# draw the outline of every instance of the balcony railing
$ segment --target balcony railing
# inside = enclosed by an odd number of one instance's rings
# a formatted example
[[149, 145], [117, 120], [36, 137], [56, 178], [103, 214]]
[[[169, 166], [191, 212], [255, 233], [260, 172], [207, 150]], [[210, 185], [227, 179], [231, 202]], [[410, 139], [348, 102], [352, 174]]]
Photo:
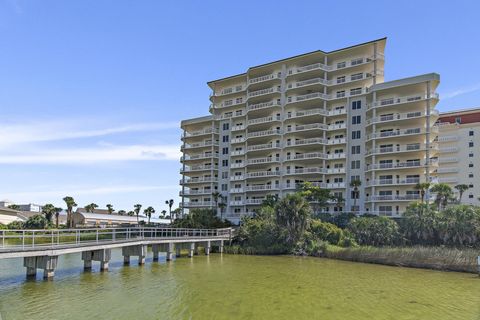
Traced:
[[392, 169], [413, 168], [415, 168], [425, 166], [421, 161], [408, 161], [406, 162], [399, 162], [372, 164], [367, 166], [367, 170], [373, 170]]
[[245, 154], [245, 150], [241, 149], [243, 150], [235, 150], [231, 151], [231, 156], [240, 156]]
[[327, 130], [337, 130], [346, 129], [346, 123], [339, 123], [337, 124], [332, 124], [328, 125]]
[[218, 178], [214, 177], [198, 177], [194, 178], [185, 179], [185, 181], [184, 182], [181, 178], [180, 183], [181, 184], [185, 184], [202, 183], [206, 183], [217, 182]]
[[302, 73], [315, 70], [329, 71], [333, 71], [347, 68], [365, 64], [371, 62], [376, 59], [383, 59], [383, 54], [378, 53], [375, 55], [362, 57], [341, 63], [338, 63], [330, 65], [325, 64], [321, 63], [316, 63], [304, 66], [296, 67], [289, 70], [288, 73], [289, 75]]
[[281, 147], [280, 143], [268, 143], [266, 144], [253, 145], [247, 146], [247, 151], [268, 150], [269, 149], [275, 148], [279, 148]]
[[274, 87], [270, 88], [264, 89], [248, 92], [247, 96], [250, 98], [256, 97], [273, 93], [277, 92], [281, 92], [280, 91], [277, 87]]
[[258, 124], [267, 123], [275, 121], [281, 121], [281, 116], [267, 116], [269, 117], [265, 117], [253, 119], [248, 120], [248, 125], [253, 125]]
[[454, 177], [445, 178], [441, 177], [443, 178], [438, 178], [438, 182], [441, 183], [458, 183], [459, 179]]
[[[381, 154], [399, 152], [405, 152], [422, 151], [427, 149], [427, 145], [425, 144], [413, 144], [409, 145], [393, 146], [385, 147], [381, 147], [373, 149], [368, 150], [366, 154], [368, 155], [377, 154]], [[431, 149], [437, 149], [438, 145], [433, 143], [429, 145], [430, 150]]]
[[271, 185], [260, 185], [246, 186], [245, 189], [246, 192], [257, 191], [262, 191], [275, 190], [279, 190], [280, 188], [280, 186], [275, 184], [276, 185]]
[[266, 75], [249, 79], [248, 81], [249, 85], [251, 85], [255, 84], [272, 80], [277, 79], [279, 79], [279, 76], [276, 74], [270, 74]]
[[328, 115], [328, 111], [324, 110], [326, 109], [319, 108], [315, 108], [315, 109], [306, 110], [302, 111], [297, 111], [290, 113], [287, 114], [287, 118], [289, 119], [315, 115]]
[[212, 170], [218, 170], [218, 166], [216, 165], [198, 165], [194, 166], [187, 166], [183, 169], [182, 167], [180, 171], [183, 172], [203, 171]]
[[376, 195], [368, 197], [367, 196], [367, 201], [411, 201], [420, 200], [421, 198], [420, 194], [406, 194], [404, 195]]
[[345, 144], [346, 142], [346, 138], [338, 138], [334, 139], [328, 139], [327, 142], [328, 145], [341, 144]]
[[299, 168], [287, 170], [286, 171], [285, 175], [302, 174], [324, 174], [328, 171], [327, 170], [326, 168], [316, 167], [310, 167], [308, 168]]
[[415, 102], [428, 99], [438, 99], [438, 96], [439, 97], [437, 93], [433, 93], [429, 96], [424, 94], [420, 94], [408, 96], [399, 97], [395, 97], [383, 99], [374, 102], [373, 104], [370, 104], [366, 107], [369, 109], [375, 107], [381, 107], [394, 105], [398, 104]]
[[260, 158], [248, 159], [247, 164], [252, 165], [258, 164], [271, 163], [280, 162], [280, 157], [268, 157], [266, 158]]
[[457, 173], [459, 172], [459, 168], [457, 167], [442, 167], [437, 169], [437, 173], [441, 173], [439, 174], [446, 173]]
[[219, 132], [219, 130], [218, 129], [208, 128], [207, 129], [195, 131], [189, 132], [185, 131], [183, 137], [191, 137], [203, 135], [208, 134], [218, 134]]
[[271, 177], [280, 176], [281, 172], [279, 171], [257, 171], [255, 172], [248, 172], [246, 175], [247, 178], [260, 178]]
[[451, 163], [458, 162], [458, 158], [454, 157], [441, 157], [443, 158], [439, 158], [438, 161], [440, 163]]
[[287, 147], [294, 146], [312, 145], [319, 144], [327, 144], [327, 140], [322, 138], [310, 138], [308, 139], [300, 139], [287, 141], [286, 144]]
[[241, 137], [239, 138], [232, 138], [231, 140], [231, 144], [238, 143], [243, 143], [247, 140], [246, 139], [245, 137]]
[[183, 202], [183, 207], [188, 208], [206, 207], [210, 207], [214, 206], [214, 202], [212, 201], [190, 201], [188, 202]]
[[247, 107], [247, 111], [250, 111], [262, 109], [274, 107], [281, 106], [280, 102], [276, 100], [272, 100], [272, 101], [255, 104], [249, 104]]
[[368, 186], [379, 185], [396, 185], [415, 184], [420, 183], [421, 179], [419, 178], [413, 178], [395, 179], [391, 178], [393, 179], [376, 179], [368, 181], [366, 185]]
[[409, 128], [409, 129], [386, 131], [374, 133], [368, 135], [368, 139], [388, 138], [391, 137], [405, 136], [419, 134], [424, 133], [426, 132], [422, 132], [422, 128]]
[[305, 153], [301, 154], [289, 155], [286, 156], [286, 160], [299, 160], [318, 159], [327, 159], [327, 154], [322, 153], [318, 152], [314, 152], [310, 153]]
[[272, 130], [268, 130], [252, 132], [247, 133], [247, 138], [251, 138], [267, 136], [274, 135], [278, 135], [282, 134], [282, 131], [279, 129], [270, 129]]
[[206, 153], [204, 154], [186, 155], [185, 155], [181, 157], [181, 161], [196, 160], [201, 159], [205, 159], [218, 158], [219, 154], [217, 153]]
[[265, 199], [265, 198], [261, 199], [246, 199], [245, 202], [246, 205], [261, 205]]
[[439, 152], [442, 153], [455, 153], [459, 151], [458, 147], [441, 147], [443, 148], [439, 148]]
[[319, 129], [326, 130], [328, 126], [322, 123], [314, 123], [310, 124], [302, 125], [297, 125], [293, 127], [287, 127], [287, 132], [296, 132], [310, 130]]
[[183, 145], [182, 144], [181, 149], [188, 149], [204, 147], [217, 146], [219, 145], [217, 141], [213, 142], [214, 141], [207, 141], [203, 142], [193, 143]]
[[181, 191], [179, 192], [179, 196], [185, 195], [183, 196], [196, 195], [202, 195], [211, 194], [212, 192], [212, 190], [210, 189], [201, 189], [197, 190], [187, 190]]

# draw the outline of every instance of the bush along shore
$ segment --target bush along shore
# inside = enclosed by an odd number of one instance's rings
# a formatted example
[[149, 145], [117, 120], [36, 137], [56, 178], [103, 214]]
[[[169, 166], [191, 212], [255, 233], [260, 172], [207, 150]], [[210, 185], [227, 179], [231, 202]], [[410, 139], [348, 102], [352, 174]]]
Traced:
[[410, 204], [403, 217], [396, 220], [391, 218], [375, 216], [358, 216], [353, 213], [342, 213], [335, 215], [321, 213], [315, 214], [315, 208], [312, 204], [312, 199], [317, 207], [321, 202], [324, 191], [305, 183], [302, 189], [281, 199], [269, 196], [253, 217], [243, 217], [230, 246], [225, 247], [225, 252], [233, 254], [258, 254], [263, 255], [284, 254], [305, 255], [360, 262], [388, 265], [475, 273], [479, 272], [476, 257], [480, 255], [480, 207], [455, 203], [447, 205], [439, 200], [437, 205], [420, 202]]

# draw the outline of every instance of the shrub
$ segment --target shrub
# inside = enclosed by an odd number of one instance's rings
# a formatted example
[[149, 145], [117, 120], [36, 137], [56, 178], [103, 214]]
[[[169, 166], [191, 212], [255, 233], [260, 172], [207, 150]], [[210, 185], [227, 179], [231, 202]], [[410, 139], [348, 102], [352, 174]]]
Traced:
[[332, 244], [337, 244], [344, 235], [343, 230], [331, 223], [325, 222], [318, 220], [313, 220], [310, 224], [310, 231], [317, 240], [327, 241]]
[[354, 238], [350, 235], [345, 235], [339, 240], [338, 245], [338, 246], [346, 248], [351, 247], [358, 247], [358, 245]]
[[356, 241], [361, 245], [366, 245], [381, 246], [398, 244], [400, 242], [401, 238], [398, 225], [394, 220], [386, 217], [358, 217], [351, 220], [348, 226], [348, 229], [352, 234]]
[[3, 230], [8, 229], [7, 225], [5, 225], [1, 223], [0, 224], [0, 230]]
[[12, 222], [7, 225], [8, 229], [23, 229], [24, 227], [24, 223], [20, 221], [14, 221]]
[[49, 226], [49, 222], [48, 221], [43, 215], [37, 214], [38, 215], [31, 216], [24, 224], [24, 228], [29, 229], [44, 229], [48, 227]]

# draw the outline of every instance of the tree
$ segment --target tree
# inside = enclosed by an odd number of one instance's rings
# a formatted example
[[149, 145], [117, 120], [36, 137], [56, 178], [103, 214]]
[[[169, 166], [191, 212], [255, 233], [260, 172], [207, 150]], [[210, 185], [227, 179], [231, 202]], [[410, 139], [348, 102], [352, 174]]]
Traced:
[[134, 211], [137, 218], [137, 224], [139, 224], [139, 214], [142, 207], [142, 205], [141, 204], [138, 204], [134, 205]]
[[432, 186], [431, 191], [434, 193], [436, 193], [436, 197], [435, 201], [438, 210], [443, 209], [441, 208], [445, 209], [447, 205], [450, 198], [452, 197], [453, 193], [452, 189], [448, 184], [444, 183], [439, 183]]
[[172, 211], [171, 209], [174, 203], [174, 200], [172, 199], [168, 200], [165, 201], [165, 203], [169, 206], [169, 210], [170, 220], [172, 224], [174, 220], [174, 219], [172, 215]]
[[55, 214], [55, 208], [53, 204], [47, 204], [42, 207], [42, 212], [49, 223], [51, 223], [53, 215]]
[[127, 214], [129, 216], [135, 216], [135, 211], [128, 211]]
[[10, 204], [12, 205], [8, 205], [7, 208], [14, 210], [20, 210], [20, 206], [16, 204]]
[[413, 244], [436, 244], [437, 234], [437, 228], [439, 217], [438, 212], [432, 208], [428, 204], [420, 203], [412, 203], [407, 208], [403, 215], [402, 224], [402, 228], [405, 235]]
[[398, 224], [392, 219], [385, 217], [373, 216], [375, 217], [357, 217], [351, 220], [348, 226], [348, 229], [352, 234], [357, 242], [362, 245], [382, 246], [387, 245], [393, 245], [400, 241], [401, 237], [400, 236]]
[[94, 213], [94, 211], [97, 207], [98, 209], [98, 205], [94, 203], [90, 203], [92, 204], [86, 205], [84, 209], [85, 209], [87, 213]]
[[424, 203], [425, 197], [426, 192], [428, 191], [430, 187], [430, 183], [426, 182], [422, 182], [424, 183], [417, 183], [414, 188], [420, 192], [421, 198], [421, 203]]
[[166, 215], [167, 211], [166, 213], [166, 210], [162, 210], [161, 213], [160, 218], [165, 219]]
[[277, 224], [286, 230], [286, 243], [291, 246], [300, 240], [308, 226], [312, 211], [309, 204], [301, 194], [296, 193], [294, 194], [289, 194], [279, 201], [275, 207], [275, 215]]
[[55, 212], [56, 226], [57, 230], [59, 226], [59, 217], [60, 213], [64, 210], [62, 208], [56, 207], [55, 208]]
[[469, 185], [465, 184], [459, 184], [454, 187], [459, 193], [458, 203], [460, 204], [462, 199], [463, 193], [469, 189], [470, 188]]
[[47, 219], [43, 216], [39, 214], [29, 217], [27, 220], [24, 224], [24, 228], [29, 229], [44, 229], [48, 227], [49, 223]]
[[120, 214], [122, 216], [127, 214], [125, 210], [120, 210], [117, 212], [119, 216]]
[[69, 196], [67, 196], [63, 198], [63, 200], [66, 204], [67, 208], [67, 226], [70, 228], [74, 227], [73, 226], [73, 218], [72, 216], [73, 212], [73, 208], [77, 206], [77, 205], [74, 200], [73, 197]]
[[144, 211], [144, 213], [148, 218], [148, 224], [150, 224], [150, 220], [152, 215], [153, 214], [155, 213], [155, 209], [152, 207], [151, 206], [147, 207]]
[[345, 200], [341, 194], [340, 194], [336, 196], [332, 196], [332, 199], [335, 203], [335, 208], [337, 208], [337, 212], [340, 212], [340, 209], [345, 202]]
[[356, 211], [356, 207], [357, 200], [359, 197], [359, 188], [361, 185], [361, 180], [355, 179], [357, 180], [352, 180], [350, 183], [350, 187], [354, 188], [353, 189], [354, 195], [354, 210], [352, 211]]
[[227, 206], [227, 204], [222, 201], [222, 202], [218, 204], [218, 206], [220, 210], [220, 219], [223, 220], [223, 214], [224, 210]]
[[113, 209], [113, 205], [111, 204], [107, 204], [106, 206], [108, 211], [110, 215], [114, 213], [112, 212], [116, 211]]
[[314, 214], [318, 215], [320, 213], [321, 209], [327, 206], [328, 202], [331, 198], [330, 189], [323, 189], [317, 186], [315, 186], [310, 182], [304, 182], [300, 187], [298, 191], [302, 197], [303, 197], [311, 204]]
[[456, 205], [443, 210], [440, 214], [438, 225], [439, 234], [444, 244], [448, 245], [463, 246], [467, 245], [472, 246], [479, 242], [480, 234], [480, 208], [466, 205]]
[[268, 194], [262, 202], [262, 206], [268, 206], [274, 208], [279, 199], [277, 195]]
[[220, 228], [230, 226], [230, 224], [226, 223], [219, 218], [216, 213], [215, 209], [191, 209], [189, 214], [182, 218], [177, 219], [174, 221], [172, 226], [176, 227], [185, 228], [194, 228], [198, 229], [205, 228]]

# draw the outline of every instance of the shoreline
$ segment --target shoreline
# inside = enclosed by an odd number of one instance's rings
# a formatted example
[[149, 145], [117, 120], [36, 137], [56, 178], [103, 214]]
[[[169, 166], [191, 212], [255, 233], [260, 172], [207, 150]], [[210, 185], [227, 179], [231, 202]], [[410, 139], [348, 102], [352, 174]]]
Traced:
[[[409, 247], [374, 247], [366, 246], [345, 248], [333, 245], [328, 245], [324, 250], [315, 255], [308, 255], [311, 256], [345, 261], [366, 263], [399, 267], [404, 267], [426, 269], [449, 272], [460, 272], [480, 275], [480, 268], [477, 264], [477, 257], [480, 256], [480, 250], [469, 248], [462, 249], [442, 247], [425, 247], [421, 246]], [[258, 250], [252, 248], [242, 248], [238, 246], [226, 246], [224, 252], [230, 254], [261, 255], [281, 255], [286, 253], [267, 252]]]

